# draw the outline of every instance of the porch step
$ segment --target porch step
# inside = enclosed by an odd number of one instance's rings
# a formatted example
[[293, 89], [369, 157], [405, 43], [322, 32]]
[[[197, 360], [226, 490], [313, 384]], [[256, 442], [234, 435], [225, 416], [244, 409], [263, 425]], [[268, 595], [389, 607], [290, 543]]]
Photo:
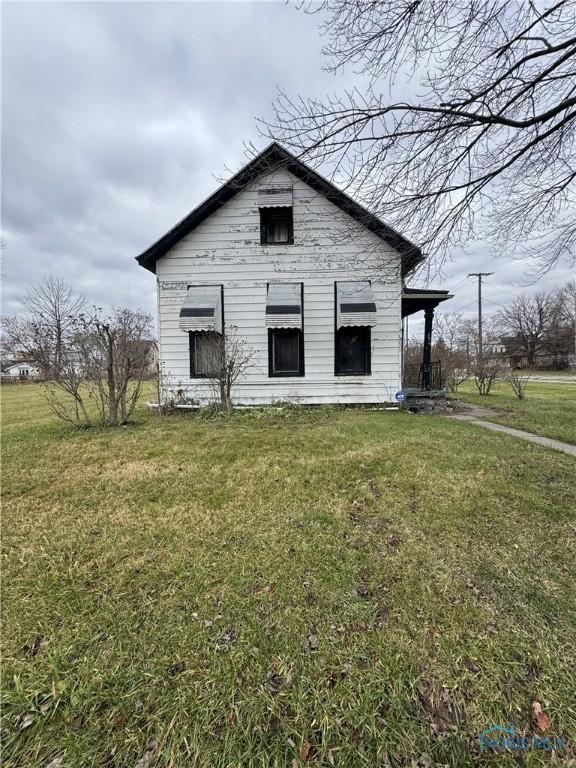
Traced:
[[401, 390], [405, 393], [407, 401], [408, 400], [425, 398], [426, 399], [434, 398], [432, 399], [439, 399], [446, 398], [446, 390], [442, 389], [436, 390], [428, 390], [408, 387]]

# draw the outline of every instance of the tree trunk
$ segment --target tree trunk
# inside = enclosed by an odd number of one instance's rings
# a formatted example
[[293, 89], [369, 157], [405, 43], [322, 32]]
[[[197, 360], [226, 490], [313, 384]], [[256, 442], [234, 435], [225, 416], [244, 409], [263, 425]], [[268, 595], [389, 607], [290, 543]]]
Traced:
[[527, 353], [527, 360], [529, 368], [533, 368], [535, 364], [536, 341], [532, 340], [528, 340], [526, 345]]
[[226, 412], [230, 411], [229, 410], [229, 404], [228, 399], [226, 382], [223, 376], [220, 380], [220, 400], [222, 409]]
[[106, 332], [107, 340], [107, 376], [108, 394], [109, 418], [108, 420], [110, 425], [117, 425], [117, 412], [116, 391], [114, 371], [114, 345], [112, 336], [109, 331]]
[[62, 335], [62, 329], [60, 320], [58, 319], [56, 323], [55, 368], [53, 374], [57, 380], [60, 378], [62, 370], [62, 348], [63, 342]]
[[232, 385], [230, 380], [229, 379], [226, 383], [226, 411], [231, 413], [232, 409], [231, 388]]

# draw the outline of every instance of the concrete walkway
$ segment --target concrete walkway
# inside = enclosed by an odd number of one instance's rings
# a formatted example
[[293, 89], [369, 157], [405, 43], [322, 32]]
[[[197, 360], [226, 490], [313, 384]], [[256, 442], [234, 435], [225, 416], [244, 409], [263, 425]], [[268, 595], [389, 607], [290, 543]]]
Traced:
[[576, 446], [560, 441], [485, 420], [488, 418], [495, 415], [494, 411], [486, 407], [470, 404], [460, 403], [463, 408], [459, 413], [448, 416], [448, 418], [464, 421], [489, 430], [507, 434], [517, 438], [532, 442], [544, 447], [563, 452], [569, 455], [576, 456]]
[[576, 375], [567, 374], [565, 375], [557, 376], [542, 374], [543, 375], [538, 374], [538, 375], [529, 375], [529, 381], [539, 382], [543, 383], [566, 384], [576, 384]]

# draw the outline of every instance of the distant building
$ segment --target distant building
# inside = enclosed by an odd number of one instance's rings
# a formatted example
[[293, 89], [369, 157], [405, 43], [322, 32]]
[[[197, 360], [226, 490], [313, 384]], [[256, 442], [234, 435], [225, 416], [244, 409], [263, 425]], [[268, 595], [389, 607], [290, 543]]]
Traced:
[[[574, 357], [571, 350], [571, 338], [566, 334], [556, 334], [546, 338], [531, 342], [534, 347], [533, 354], [533, 367], [543, 369], [563, 369], [574, 365]], [[504, 364], [516, 369], [529, 367], [530, 356], [523, 340], [518, 336], [499, 336], [489, 342], [487, 356], [496, 359], [500, 359]]]
[[12, 379], [18, 379], [22, 380], [29, 379], [40, 379], [40, 370], [34, 362], [23, 361], [11, 365], [4, 369], [2, 373], [2, 377], [8, 377]]
[[499, 359], [512, 368], [523, 368], [528, 366], [528, 355], [521, 339], [514, 336], [498, 336], [488, 344], [488, 356], [494, 358]]

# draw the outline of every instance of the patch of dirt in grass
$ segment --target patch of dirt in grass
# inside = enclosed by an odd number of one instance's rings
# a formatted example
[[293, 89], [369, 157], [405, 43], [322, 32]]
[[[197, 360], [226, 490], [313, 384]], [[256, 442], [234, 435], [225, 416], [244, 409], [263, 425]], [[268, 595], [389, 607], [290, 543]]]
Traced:
[[420, 703], [426, 715], [432, 736], [440, 738], [448, 735], [452, 732], [457, 731], [459, 727], [465, 720], [464, 698], [461, 693], [451, 690], [437, 681], [428, 677], [422, 677], [418, 683], [416, 688]]

